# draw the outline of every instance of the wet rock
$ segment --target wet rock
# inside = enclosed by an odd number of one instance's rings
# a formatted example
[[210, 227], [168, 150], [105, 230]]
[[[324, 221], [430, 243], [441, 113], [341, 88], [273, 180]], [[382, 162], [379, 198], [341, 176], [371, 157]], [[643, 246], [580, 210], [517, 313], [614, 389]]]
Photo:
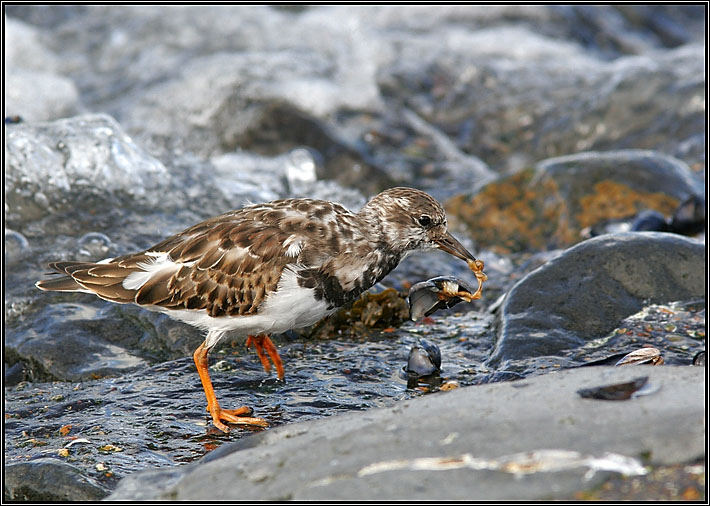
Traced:
[[12, 365], [8, 365], [7, 362], [4, 362], [4, 385], [9, 386], [13, 386], [18, 384], [23, 380], [25, 376], [23, 371], [25, 366], [22, 362], [16, 362]]
[[[602, 6], [531, 6], [521, 9], [466, 6], [393, 8], [389, 7], [315, 7], [293, 10], [254, 6], [180, 6], [167, 12], [147, 5], [128, 11], [116, 6], [58, 7], [49, 13], [29, 8], [11, 11], [27, 20], [62, 29], [44, 35], [54, 46], [63, 48], [61, 67], [80, 85], [83, 100], [90, 108], [108, 111], [153, 151], [165, 156], [185, 150], [206, 156], [240, 147], [273, 154], [305, 143], [322, 153], [328, 173], [367, 192], [393, 181], [442, 189], [444, 195], [481, 178], [510, 159], [512, 169], [554, 154], [590, 149], [608, 149], [607, 138], [627, 135], [613, 148], [637, 144], [638, 128], [653, 136], [646, 147], [666, 149], [653, 143], [668, 142], [682, 147], [668, 151], [679, 156], [691, 153], [692, 163], [704, 152], [702, 82], [694, 77], [702, 72], [701, 24], [692, 5], [676, 9]], [[656, 85], [655, 93], [638, 92], [639, 83]], [[634, 114], [614, 112], [632, 104], [634, 98]], [[564, 143], [556, 149], [547, 148], [566, 135]], [[678, 132], [672, 140], [655, 132]], [[349, 19], [350, 28], [343, 31], [341, 19]], [[668, 97], [669, 104], [658, 104], [660, 97]], [[643, 56], [616, 58], [633, 52]], [[663, 49], [683, 45], [673, 52]]]
[[460, 193], [462, 188], [474, 190], [495, 178], [495, 174], [482, 159], [460, 149], [454, 141], [437, 125], [425, 120], [412, 110], [405, 107], [398, 107], [393, 111], [387, 111], [375, 117], [370, 114], [361, 113], [344, 116], [340, 123], [333, 126], [367, 154], [367, 159], [385, 170], [387, 174], [401, 186], [415, 186], [425, 190], [440, 201], [444, 201], [452, 196]]
[[[634, 211], [649, 208], [671, 215], [676, 211], [680, 203], [690, 197], [704, 194], [703, 184], [684, 162], [659, 152], [636, 150], [581, 153], [542, 161], [536, 165], [534, 182], [543, 186], [548, 182], [558, 187], [561, 198], [568, 203], [568, 213], [583, 228], [604, 219], [634, 216]], [[666, 207], [672, 200], [677, 200], [671, 208]]]
[[[334, 180], [343, 186], [356, 188], [368, 195], [373, 195], [388, 187], [396, 186], [395, 182], [385, 169], [380, 167], [367, 151], [361, 149], [359, 144], [346, 139], [330, 125], [313, 115], [285, 103], [265, 101], [262, 105], [253, 104], [252, 108], [256, 109], [243, 131], [228, 141], [222, 142], [220, 148], [225, 149], [229, 147], [249, 150], [250, 152], [272, 156], [276, 154], [308, 146], [320, 159], [316, 167], [318, 179]], [[215, 133], [215, 137], [224, 133], [220, 131]]]
[[[587, 368], [565, 371], [514, 382], [455, 389], [401, 403], [394, 407], [333, 417], [314, 422], [284, 426], [265, 433], [223, 457], [185, 467], [181, 479], [171, 470], [135, 474], [122, 481], [110, 500], [160, 499], [183, 500], [258, 499], [327, 500], [396, 500], [487, 499], [547, 500], [594, 486], [610, 475], [606, 472], [588, 473], [589, 467], [578, 463], [528, 474], [514, 464], [496, 469], [492, 462], [516, 461], [520, 452], [550, 457], [574, 452], [599, 458], [608, 453], [618, 455], [617, 463], [629, 456], [639, 469], [638, 455], [648, 455], [650, 463], [688, 462], [705, 453], [703, 369], [659, 367], [648, 369], [649, 382], [663, 384], [655, 394], [617, 403], [581, 399], [575, 391], [594, 382], [614, 383], [631, 380], [638, 371], [631, 368]], [[493, 468], [477, 468], [472, 460], [490, 462]], [[450, 467], [435, 467], [439, 459], [446, 459]], [[163, 475], [171, 481], [169, 488], [162, 487]], [[581, 438], [580, 433], [596, 435]], [[556, 423], [550, 424], [551, 412]], [[437, 413], [430, 417], [421, 413]]]
[[492, 247], [502, 251], [518, 251], [548, 249], [569, 246], [583, 239], [585, 229], [609, 220], [623, 218], [631, 220], [641, 211], [650, 209], [669, 216], [677, 210], [681, 202], [695, 195], [704, 195], [703, 185], [684, 162], [657, 152], [634, 150], [582, 153], [541, 161], [534, 170], [525, 170], [489, 184], [476, 194], [456, 196], [447, 202], [447, 210], [457, 221], [465, 224], [467, 230], [480, 246]]
[[702, 243], [676, 235], [654, 232], [605, 235], [578, 244], [529, 274], [515, 285], [508, 294], [499, 313], [498, 339], [490, 364], [500, 364], [510, 360], [558, 354], [563, 350], [574, 349], [603, 336], [615, 328], [622, 319], [637, 312], [647, 303], [694, 299], [703, 296], [705, 275], [705, 248]]
[[26, 121], [46, 121], [71, 116], [77, 112], [79, 95], [73, 82], [62, 76], [46, 72], [30, 71], [23, 69], [10, 69], [5, 78], [5, 114], [19, 115]]
[[[135, 347], [143, 332], [141, 328], [122, 318], [105, 314], [91, 306], [73, 303], [55, 303], [44, 307], [29, 320], [7, 329], [5, 340], [5, 353], [32, 366], [24, 374], [36, 380], [49, 379], [65, 381], [75, 381], [109, 375], [116, 375], [147, 366], [146, 362], [130, 352], [128, 348]], [[130, 340], [134, 341], [130, 347]]]
[[661, 304], [645, 304], [640, 311], [625, 318], [617, 324], [616, 328], [601, 338], [591, 340], [581, 347], [561, 352], [560, 355], [572, 359], [574, 366], [641, 364], [691, 365], [693, 357], [705, 344], [705, 299], [687, 301], [679, 301]]
[[4, 61], [7, 68], [20, 67], [29, 70], [49, 72], [56, 72], [59, 65], [59, 57], [44, 45], [41, 39], [41, 31], [34, 26], [13, 17], [4, 16], [5, 33], [5, 46]]
[[[635, 144], [636, 136], [646, 134], [644, 147], [663, 149], [679, 156], [690, 153], [689, 163], [703, 156], [702, 81], [694, 78], [702, 72], [702, 29], [692, 5], [676, 9], [600, 6], [532, 6], [522, 9], [464, 6], [395, 8], [389, 7], [310, 7], [298, 11], [255, 6], [181, 6], [167, 12], [147, 5], [129, 11], [113, 6], [91, 6], [80, 10], [66, 5], [49, 14], [29, 9], [16, 11], [25, 19], [62, 29], [44, 36], [56, 47], [64, 48], [62, 67], [81, 87], [83, 100], [93, 109], [107, 111], [160, 154], [188, 150], [205, 155], [241, 147], [284, 151], [303, 141], [322, 152], [331, 174], [369, 185], [386, 184], [372, 165], [386, 171], [394, 181], [453, 188], [511, 160], [511, 169], [551, 155], [589, 149], [609, 149], [608, 138], [617, 140], [616, 148]], [[404, 133], [394, 153], [388, 136], [395, 131]], [[422, 120], [423, 130], [406, 118], [413, 114]], [[454, 174], [466, 164], [480, 169]], [[657, 133], [668, 131], [679, 133], [672, 140]], [[672, 144], [675, 150], [653, 145], [657, 141]], [[654, 84], [653, 93], [634, 88]], [[342, 30], [342, 19], [349, 19], [350, 29]], [[504, 48], [497, 42], [503, 38], [509, 42]], [[617, 58], [632, 52], [642, 56]], [[318, 146], [327, 139], [327, 150]]]
[[77, 467], [55, 458], [46, 457], [24, 462], [5, 464], [4, 471], [4, 484], [3, 495], [5, 500], [15, 501], [46, 502], [69, 501], [97, 501], [108, 495], [109, 490], [97, 483], [92, 479], [83, 474]]
[[30, 246], [28, 241], [21, 233], [5, 228], [4, 235], [4, 263], [5, 267], [18, 263], [22, 259], [27, 258], [30, 252]]
[[[145, 6], [129, 12], [109, 7], [89, 8], [63, 21], [58, 43], [65, 47], [74, 78], [83, 83], [87, 103], [99, 105], [115, 116], [135, 135], [153, 139], [150, 146], [164, 151], [189, 150], [202, 155], [234, 149], [236, 140], [261, 123], [270, 124], [277, 109], [303, 111], [307, 120], [298, 122], [288, 114], [282, 127], [296, 127], [303, 131], [275, 132], [273, 149], [280, 145], [277, 134], [284, 133], [284, 140], [319, 132], [311, 126], [314, 118], [323, 118], [342, 107], [357, 110], [377, 108], [380, 99], [373, 73], [390, 52], [367, 37], [369, 16], [349, 16], [351, 29], [343, 33], [340, 17], [333, 17], [329, 9], [307, 9], [302, 12], [291, 12], [264, 6], [210, 6], [206, 7], [185, 6], [165, 11]], [[120, 83], [115, 80], [117, 71], [125, 78]], [[263, 132], [257, 135], [263, 139], [271, 134]]]
[[[397, 60], [379, 77], [383, 93], [395, 101], [406, 103], [419, 115], [432, 124], [441, 125], [463, 151], [472, 153], [483, 159], [495, 170], [517, 170], [543, 158], [582, 151], [622, 149], [631, 146], [662, 151], [682, 159], [700, 170], [705, 164], [703, 129], [704, 108], [702, 98], [704, 80], [697, 77], [704, 73], [704, 44], [698, 40], [671, 50], [650, 50], [639, 55], [619, 57], [607, 62], [568, 40], [561, 41], [544, 36], [541, 31], [517, 24], [510, 26], [490, 26], [480, 30], [437, 33], [433, 30], [400, 46]], [[503, 47], [498, 43], [502, 38], [509, 42]]]
[[[152, 144], [188, 150], [203, 155], [219, 150], [228, 151], [238, 148], [251, 149], [261, 153], [272, 154], [306, 144], [322, 152], [326, 165], [334, 175], [339, 171], [352, 170], [352, 165], [359, 164], [365, 173], [386, 181], [364, 162], [357, 152], [343, 144], [318, 118], [343, 104], [334, 92], [340, 89], [330, 80], [338, 78], [330, 73], [326, 57], [311, 50], [295, 50], [275, 52], [249, 51], [214, 54], [195, 59], [188, 64], [172, 79], [148, 89], [124, 115], [127, 128]], [[312, 93], [303, 93], [299, 88], [310, 83], [313, 87]], [[191, 104], [187, 107], [175, 108], [176, 103]]]
[[[5, 389], [5, 462], [41, 457], [68, 448], [70, 462], [88, 476], [94, 476], [99, 463], [113, 474], [97, 476], [103, 486], [114, 487], [117, 480], [133, 472], [157, 466], [179, 466], [193, 461], [227, 442], [240, 440], [254, 433], [249, 428], [235, 427], [227, 436], [213, 428], [205, 409], [205, 396], [189, 350], [182, 358], [158, 363], [116, 376], [72, 382], [21, 383]], [[243, 343], [231, 344], [228, 339], [213, 353], [210, 362], [211, 378], [224, 407], [251, 406], [256, 415], [265, 417], [273, 427], [294, 422], [385, 406], [425, 394], [420, 390], [407, 389], [406, 380], [398, 375], [417, 334], [428, 335], [427, 339], [438, 342], [446, 359], [447, 378], [464, 386], [476, 380], [470, 364], [481, 364], [491, 343], [489, 338], [472, 339], [490, 324], [488, 320], [470, 314], [455, 317], [455, 322], [445, 321], [418, 328], [406, 321], [402, 328], [384, 332], [373, 330], [371, 337], [329, 336], [329, 340], [307, 340], [290, 337], [273, 337], [286, 367], [286, 381], [277, 381], [274, 375], [266, 375], [254, 351], [245, 348]], [[74, 437], [89, 441], [70, 445]], [[107, 446], [122, 448], [122, 451], [106, 450]], [[68, 436], [61, 428], [71, 425]], [[464, 337], [468, 343], [464, 350], [461, 346]]]
[[553, 9], [555, 13], [563, 18], [565, 22], [560, 21], [558, 28], [562, 31], [567, 27], [572, 31], [566, 35], [575, 39], [582, 45], [596, 49], [605, 55], [614, 56], [625, 53], [638, 54], [654, 47], [675, 47], [697, 40], [699, 35], [697, 22], [692, 19], [701, 13], [693, 9], [679, 10], [668, 8], [655, 9], [651, 6], [611, 5], [604, 9], [598, 9], [588, 5], [555, 5]]
[[357, 185], [353, 188], [345, 188], [331, 179], [337, 179], [331, 174], [324, 174], [323, 161], [320, 154], [312, 149], [300, 147], [274, 156], [260, 155], [252, 152], [240, 151], [222, 154], [211, 158], [211, 174], [220, 180], [218, 188], [227, 201], [234, 200], [236, 196], [242, 195], [252, 201], [268, 201], [289, 196], [305, 196], [336, 201], [350, 209], [359, 210], [368, 200], [355, 188], [368, 186], [374, 188], [370, 183]]
[[47, 121], [76, 114], [79, 107], [79, 93], [72, 80], [58, 73], [59, 58], [42, 43], [39, 32], [35, 27], [11, 18], [6, 18], [4, 22], [5, 27], [4, 36], [6, 50], [5, 57], [6, 74], [4, 83], [5, 95], [4, 115], [19, 115], [26, 121]]
[[135, 144], [111, 117], [104, 115], [86, 115], [47, 123], [16, 125], [8, 129], [6, 137], [6, 166], [5, 195], [9, 218], [23, 222], [37, 219], [46, 214], [70, 207], [76, 199], [94, 198], [98, 194], [103, 196], [126, 194], [142, 199], [148, 203], [156, 203], [160, 199], [154, 192], [168, 175], [165, 167]]

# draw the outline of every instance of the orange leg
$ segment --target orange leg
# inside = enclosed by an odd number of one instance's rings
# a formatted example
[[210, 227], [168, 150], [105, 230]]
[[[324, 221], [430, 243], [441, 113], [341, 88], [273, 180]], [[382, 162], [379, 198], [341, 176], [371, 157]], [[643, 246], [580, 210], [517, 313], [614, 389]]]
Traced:
[[270, 358], [276, 368], [278, 379], [283, 381], [284, 377], [284, 370], [282, 361], [275, 346], [268, 336], [264, 335], [259, 335], [255, 336], [249, 335], [246, 341], [246, 347], [248, 348], [253, 344], [260, 360], [266, 372], [269, 373], [271, 368]]
[[244, 406], [234, 410], [227, 410], [220, 408], [208, 372], [208, 351], [203, 342], [196, 350], [193, 356], [203, 387], [207, 400], [207, 409], [211, 414], [215, 427], [224, 432], [229, 432], [229, 428], [222, 421], [238, 424], [254, 425], [264, 427], [269, 425], [264, 419], [251, 417], [242, 415], [247, 414], [251, 414], [251, 408]]

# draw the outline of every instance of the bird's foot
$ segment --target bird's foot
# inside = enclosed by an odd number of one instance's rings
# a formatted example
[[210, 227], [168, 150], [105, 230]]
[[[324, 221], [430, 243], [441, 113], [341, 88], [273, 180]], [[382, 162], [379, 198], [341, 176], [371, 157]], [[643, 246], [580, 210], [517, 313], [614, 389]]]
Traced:
[[278, 379], [283, 381], [284, 377], [284, 370], [282, 361], [275, 346], [268, 336], [264, 335], [259, 335], [255, 336], [249, 335], [246, 341], [246, 347], [248, 348], [252, 345], [254, 345], [255, 349], [265, 371], [269, 373], [271, 369], [271, 363], [268, 358], [270, 358], [276, 368]]
[[207, 405], [207, 411], [211, 414], [214, 426], [223, 432], [228, 433], [230, 429], [223, 421], [235, 424], [246, 425], [252, 425], [262, 427], [268, 427], [268, 422], [261, 418], [247, 416], [252, 414], [253, 410], [246, 405], [236, 409], [223, 409], [218, 405], [211, 407]]

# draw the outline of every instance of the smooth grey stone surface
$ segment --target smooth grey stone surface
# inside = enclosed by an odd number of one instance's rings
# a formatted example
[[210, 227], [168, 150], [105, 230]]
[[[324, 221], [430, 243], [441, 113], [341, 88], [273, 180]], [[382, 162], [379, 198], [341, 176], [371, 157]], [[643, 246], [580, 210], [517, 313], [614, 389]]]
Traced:
[[640, 232], [603, 235], [577, 244], [521, 279], [508, 293], [499, 314], [498, 340], [489, 364], [497, 365], [509, 360], [551, 355], [580, 346], [613, 330], [620, 320], [639, 311], [646, 304], [703, 298], [705, 291], [705, 245], [701, 242], [673, 234], [654, 232]]
[[[565, 370], [514, 382], [469, 387], [410, 400], [391, 407], [279, 427], [241, 441], [232, 453], [229, 447], [220, 448], [221, 456], [183, 467], [181, 478], [174, 468], [135, 474], [124, 479], [108, 500], [280, 500], [424, 500], [447, 499], [486, 500], [533, 500], [569, 497], [574, 491], [589, 488], [608, 475], [606, 471], [592, 474], [585, 465], [520, 475], [501, 470], [451, 466], [450, 470], [414, 469], [415, 459], [440, 457], [450, 459], [487, 459], [499, 462], [520, 459], [520, 452], [578, 452], [581, 456], [604, 457], [608, 452], [635, 459], [647, 456], [651, 464], [669, 464], [689, 461], [705, 454], [705, 369], [698, 367], [595, 367]], [[575, 392], [579, 389], [627, 381], [640, 376], [649, 376], [650, 394], [625, 401], [606, 401], [583, 399]], [[389, 461], [391, 470], [373, 467]]]

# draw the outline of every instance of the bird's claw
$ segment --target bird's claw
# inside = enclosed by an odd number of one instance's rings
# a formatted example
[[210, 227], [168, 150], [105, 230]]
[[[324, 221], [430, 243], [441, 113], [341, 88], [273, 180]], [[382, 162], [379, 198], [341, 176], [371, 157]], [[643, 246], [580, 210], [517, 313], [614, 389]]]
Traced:
[[237, 409], [222, 409], [218, 405], [215, 407], [206, 407], [212, 416], [214, 426], [223, 432], [227, 433], [231, 430], [222, 421], [240, 425], [252, 425], [262, 427], [268, 427], [268, 422], [261, 418], [246, 416], [244, 415], [250, 415], [253, 411], [249, 406], [243, 406]]

